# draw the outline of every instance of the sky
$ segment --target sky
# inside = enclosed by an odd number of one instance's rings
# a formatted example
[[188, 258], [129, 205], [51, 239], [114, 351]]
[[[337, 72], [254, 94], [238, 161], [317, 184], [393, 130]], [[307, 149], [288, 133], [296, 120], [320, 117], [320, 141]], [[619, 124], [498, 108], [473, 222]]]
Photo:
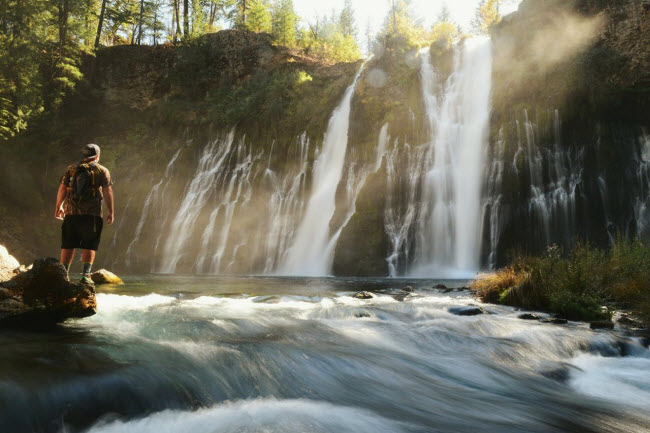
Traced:
[[[451, 13], [453, 20], [465, 30], [469, 30], [471, 21], [474, 16], [475, 10], [479, 0], [412, 0], [411, 5], [416, 16], [423, 18], [426, 26], [432, 25], [443, 4], [446, 3]], [[365, 33], [367, 24], [369, 21], [373, 32], [377, 31], [382, 23], [387, 13], [390, 0], [351, 0], [355, 10], [360, 36]], [[307, 21], [311, 21], [317, 16], [330, 15], [333, 9], [339, 11], [343, 8], [344, 0], [294, 0], [294, 7], [298, 15]], [[517, 9], [518, 0], [510, 0], [500, 9], [504, 15]]]

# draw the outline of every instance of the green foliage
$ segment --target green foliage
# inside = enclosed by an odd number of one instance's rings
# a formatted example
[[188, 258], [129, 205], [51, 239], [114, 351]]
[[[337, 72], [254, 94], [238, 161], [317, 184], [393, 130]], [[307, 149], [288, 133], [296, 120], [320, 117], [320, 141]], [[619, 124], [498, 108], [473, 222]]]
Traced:
[[500, 0], [480, 0], [480, 1], [476, 9], [475, 16], [471, 24], [475, 33], [479, 34], [488, 33], [491, 27], [501, 21], [501, 17], [499, 10]]
[[452, 22], [444, 20], [446, 21], [441, 21], [434, 24], [432, 30], [432, 39], [434, 44], [442, 50], [446, 50], [450, 49], [453, 44], [458, 40], [459, 32], [458, 27]]
[[558, 246], [551, 246], [541, 257], [531, 257], [520, 254], [515, 257], [511, 265], [492, 274], [481, 275], [470, 285], [484, 301], [501, 303], [531, 309], [547, 310], [569, 319], [586, 320], [608, 319], [612, 312], [602, 306], [611, 301], [617, 302], [626, 308], [632, 309], [645, 321], [650, 320], [650, 247], [637, 240], [631, 241], [619, 236], [608, 252], [585, 244], [577, 246], [565, 257]]
[[296, 31], [298, 23], [298, 17], [295, 13], [292, 0], [275, 0], [272, 9], [272, 34], [276, 43], [284, 46], [291, 47], [296, 46]]
[[420, 20], [415, 18], [411, 10], [410, 0], [390, 0], [390, 6], [389, 11], [385, 19], [383, 27], [378, 36], [378, 44], [385, 50], [401, 52], [427, 44], [428, 38]]
[[244, 23], [244, 27], [249, 30], [255, 32], [265, 32], [270, 33], [272, 29], [271, 24], [271, 19], [270, 4], [268, 0], [249, 0], [250, 8], [246, 22]]
[[338, 14], [334, 11], [331, 17], [318, 17], [313, 23], [309, 23], [307, 29], [302, 29], [299, 38], [298, 45], [309, 55], [328, 62], [350, 62], [358, 60], [361, 56], [361, 51], [355, 38], [356, 32], [356, 20], [354, 16], [354, 12], [349, 1], [346, 1], [344, 9]]

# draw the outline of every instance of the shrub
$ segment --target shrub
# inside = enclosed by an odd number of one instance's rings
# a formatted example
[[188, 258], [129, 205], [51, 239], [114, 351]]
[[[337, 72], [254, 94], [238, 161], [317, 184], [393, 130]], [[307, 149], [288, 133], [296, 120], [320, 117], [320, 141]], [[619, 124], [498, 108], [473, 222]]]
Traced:
[[650, 248], [638, 240], [632, 241], [619, 237], [608, 252], [588, 244], [578, 244], [568, 255], [563, 255], [561, 249], [555, 245], [548, 248], [544, 254], [538, 257], [517, 254], [510, 265], [491, 274], [481, 274], [469, 285], [484, 302], [495, 302], [530, 309], [547, 310], [569, 319], [582, 320], [594, 320], [611, 318], [611, 312], [604, 304], [614, 301], [624, 308], [634, 310], [644, 322], [650, 320]]

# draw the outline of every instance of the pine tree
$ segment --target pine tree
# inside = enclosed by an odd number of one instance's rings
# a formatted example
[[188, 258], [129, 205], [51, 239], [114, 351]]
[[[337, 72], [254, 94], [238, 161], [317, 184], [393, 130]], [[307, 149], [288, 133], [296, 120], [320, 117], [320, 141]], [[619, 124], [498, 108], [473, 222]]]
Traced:
[[250, 4], [250, 8], [245, 28], [254, 32], [271, 32], [271, 16], [270, 7], [267, 0], [249, 0]]
[[351, 0], [345, 0], [344, 7], [340, 14], [339, 19], [339, 26], [341, 33], [345, 36], [349, 36], [356, 37], [357, 30], [356, 29], [356, 20], [354, 15], [354, 11], [352, 7]]
[[294, 11], [293, 2], [292, 0], [276, 0], [273, 6], [272, 19], [272, 33], [275, 40], [278, 43], [285, 46], [293, 46], [296, 42], [296, 27], [298, 23], [298, 18]]

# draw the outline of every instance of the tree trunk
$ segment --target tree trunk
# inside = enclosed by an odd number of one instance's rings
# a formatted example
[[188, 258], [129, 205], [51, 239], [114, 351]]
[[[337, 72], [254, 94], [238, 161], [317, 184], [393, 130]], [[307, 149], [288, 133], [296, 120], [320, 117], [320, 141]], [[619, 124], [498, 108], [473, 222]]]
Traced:
[[97, 31], [95, 42], [95, 48], [96, 50], [99, 46], [101, 35], [106, 5], [107, 0], [102, 0], [102, 4]]
[[144, 0], [140, 0], [140, 12], [139, 17], [138, 36], [137, 41], [138, 45], [141, 45], [142, 32], [143, 18], [144, 4]]
[[184, 36], [186, 39], [189, 35], [189, 20], [188, 16], [189, 4], [189, 0], [183, 0], [183, 24]]
[[157, 45], [157, 38], [156, 40], [157, 34], [157, 11], [158, 13], [157, 7], [154, 12], [153, 27], [153, 44], [154, 46]]
[[64, 55], [66, 45], [67, 33], [68, 18], [69, 12], [69, 0], [60, 0], [59, 3], [59, 54], [62, 58]]
[[180, 18], [180, 0], [174, 0], [174, 10], [176, 17], [176, 26], [175, 31], [173, 28], [174, 34], [174, 39], [173, 37], [174, 42], [177, 42], [179, 38], [179, 35], [181, 35]]

